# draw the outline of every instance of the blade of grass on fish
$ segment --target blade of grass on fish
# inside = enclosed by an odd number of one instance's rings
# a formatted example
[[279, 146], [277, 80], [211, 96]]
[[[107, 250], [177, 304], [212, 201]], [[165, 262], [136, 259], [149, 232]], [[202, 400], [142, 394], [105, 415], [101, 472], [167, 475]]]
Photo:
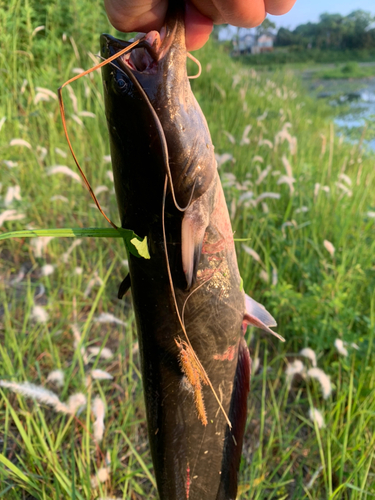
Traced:
[[5, 233], [0, 235], [0, 241], [13, 238], [47, 237], [92, 237], [115, 238], [122, 238], [129, 252], [136, 256], [148, 259], [150, 258], [147, 243], [147, 237], [143, 238], [139, 237], [131, 230], [120, 228], [64, 228], [62, 229], [45, 229], [23, 230]]

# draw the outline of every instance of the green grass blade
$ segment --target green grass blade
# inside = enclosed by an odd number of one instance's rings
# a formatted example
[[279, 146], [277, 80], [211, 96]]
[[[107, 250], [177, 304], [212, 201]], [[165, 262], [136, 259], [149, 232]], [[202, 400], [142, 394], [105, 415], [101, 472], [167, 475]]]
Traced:
[[89, 237], [112, 238], [122, 238], [130, 252], [136, 256], [148, 259], [150, 258], [147, 243], [147, 236], [143, 239], [138, 236], [131, 230], [120, 228], [116, 229], [112, 228], [55, 228], [51, 229], [44, 229], [22, 230], [4, 233], [0, 235], [0, 241], [9, 239], [18, 238], [51, 237]]
[[156, 487], [156, 482], [154, 478], [151, 474], [147, 466], [140, 455], [139, 454], [134, 447], [127, 435], [121, 430], [121, 433], [138, 462], [148, 478], [154, 487], [155, 489]]
[[15, 476], [19, 478], [19, 479], [38, 491], [42, 491], [30, 480], [30, 478], [25, 475], [17, 466], [7, 459], [4, 455], [0, 453], [0, 462], [13, 472]]

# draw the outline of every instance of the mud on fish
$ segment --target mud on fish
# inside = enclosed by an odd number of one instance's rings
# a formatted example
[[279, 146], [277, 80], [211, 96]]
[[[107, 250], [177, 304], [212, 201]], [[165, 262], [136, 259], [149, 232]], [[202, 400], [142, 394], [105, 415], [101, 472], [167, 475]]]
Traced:
[[[236, 498], [239, 466], [247, 412], [247, 401], [250, 385], [251, 359], [243, 336], [248, 323], [268, 331], [277, 324], [265, 308], [244, 294], [238, 268], [230, 220], [217, 169], [213, 146], [205, 118], [191, 90], [186, 70], [186, 55], [183, 10], [178, 2], [169, 8], [164, 29], [145, 34], [136, 48], [102, 68], [106, 112], [116, 193], [122, 227], [131, 229], [149, 241], [150, 260], [140, 259], [129, 254], [129, 273], [120, 288], [121, 297], [130, 286], [136, 317], [150, 446], [159, 495], [162, 500], [224, 500]], [[102, 57], [108, 58], [130, 44], [104, 34], [101, 39]]]

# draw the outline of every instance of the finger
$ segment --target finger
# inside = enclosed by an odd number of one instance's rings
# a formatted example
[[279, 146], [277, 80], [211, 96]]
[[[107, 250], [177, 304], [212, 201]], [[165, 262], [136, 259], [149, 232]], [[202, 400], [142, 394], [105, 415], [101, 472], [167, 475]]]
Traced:
[[290, 10], [293, 6], [294, 5], [296, 0], [265, 0], [265, 2], [266, 12], [271, 14], [272, 15], [282, 15], [290, 11]]
[[213, 21], [202, 14], [189, 2], [187, 1], [185, 11], [185, 21], [186, 43], [186, 47], [188, 51], [196, 50], [202, 47], [207, 41], [211, 33], [213, 28]]
[[105, 0], [105, 6], [108, 18], [113, 26], [118, 30], [124, 32], [129, 32], [136, 31], [147, 32], [153, 30], [160, 30], [163, 24], [168, 5], [168, 0], [139, 0], [137, 3], [132, 0]]
[[207, 17], [211, 18], [215, 24], [222, 24], [227, 23], [236, 26], [249, 28], [259, 25], [264, 20], [266, 13], [264, 0], [209, 0], [192, 0], [195, 6]]

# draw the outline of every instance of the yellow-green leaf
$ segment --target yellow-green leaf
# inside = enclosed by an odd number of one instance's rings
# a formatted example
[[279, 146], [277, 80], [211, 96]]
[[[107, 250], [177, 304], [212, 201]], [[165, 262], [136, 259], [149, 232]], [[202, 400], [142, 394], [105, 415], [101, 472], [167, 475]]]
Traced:
[[141, 241], [136, 238], [133, 238], [133, 239], [129, 241], [134, 245], [138, 252], [140, 256], [146, 259], [150, 259], [150, 255], [148, 249], [147, 240], [147, 236]]

